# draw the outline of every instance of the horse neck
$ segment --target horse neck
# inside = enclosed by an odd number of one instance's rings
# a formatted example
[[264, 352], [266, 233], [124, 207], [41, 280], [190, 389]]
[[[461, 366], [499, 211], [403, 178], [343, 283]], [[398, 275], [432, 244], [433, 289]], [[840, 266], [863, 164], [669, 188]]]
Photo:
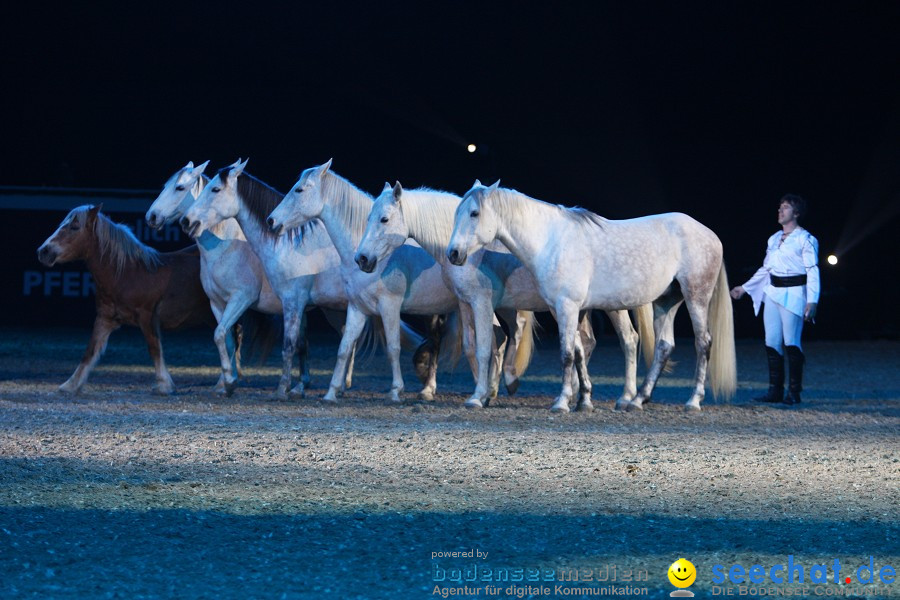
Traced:
[[216, 236], [218, 238], [224, 240], [246, 240], [242, 227], [236, 219], [232, 218], [228, 218], [221, 221], [214, 226], [209, 228], [209, 232]]
[[266, 232], [256, 218], [252, 215], [250, 210], [239, 195], [239, 207], [238, 214], [232, 219], [225, 219], [218, 225], [223, 225], [229, 221], [234, 222], [241, 231], [243, 236], [257, 254], [261, 256], [265, 253], [269, 253], [274, 249], [277, 238], [274, 238]]
[[[160, 264], [159, 256], [156, 251], [140, 243], [137, 239], [130, 235], [118, 234], [118, 226], [101, 213], [97, 215], [98, 220], [93, 229], [90, 243], [91, 247], [84, 260], [93, 278], [98, 289], [109, 289], [117, 285], [120, 280], [129, 278], [128, 272], [134, 269], [140, 265], [145, 267], [149, 264], [155, 266]], [[136, 251], [130, 253], [122, 248], [125, 244], [134, 246]], [[101, 238], [100, 229], [105, 229], [106, 242]]]
[[327, 231], [344, 264], [353, 264], [356, 250], [364, 234], [368, 216], [373, 204], [372, 198], [342, 178], [327, 171], [323, 180], [322, 196], [324, 200], [322, 213], [319, 217], [324, 224]]
[[446, 252], [453, 229], [455, 211], [460, 199], [452, 194], [430, 191], [414, 191], [410, 193], [404, 192], [401, 202], [404, 219], [411, 237], [438, 262], [445, 260]]
[[559, 207], [533, 199], [512, 190], [504, 190], [492, 199], [494, 211], [498, 218], [498, 227], [497, 238], [520, 260], [532, 270], [541, 251], [552, 243], [552, 225], [564, 217], [560, 213]]

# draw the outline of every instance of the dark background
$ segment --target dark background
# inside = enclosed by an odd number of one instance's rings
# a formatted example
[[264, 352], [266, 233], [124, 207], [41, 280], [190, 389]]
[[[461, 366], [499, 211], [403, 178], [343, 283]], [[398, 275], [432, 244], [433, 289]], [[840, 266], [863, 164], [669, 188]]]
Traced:
[[[230, 3], [17, 5], [4, 15], [1, 40], [3, 123], [0, 185], [157, 189], [179, 166], [210, 159], [214, 169], [249, 156], [248, 171], [284, 191], [303, 169], [334, 157], [334, 170], [373, 194], [388, 180], [464, 193], [476, 178], [501, 182], [542, 200], [586, 207], [612, 219], [682, 210], [712, 228], [724, 241], [731, 285], [739, 284], [762, 263], [766, 238], [777, 230], [777, 200], [788, 191], [806, 196], [812, 209], [802, 222], [820, 241], [823, 287], [818, 323], [808, 331], [814, 337], [898, 337], [897, 218], [900, 201], [900, 4], [893, 2], [789, 3], [596, 3], [576, 9], [565, 3]], [[13, 234], [28, 255], [52, 231], [43, 224], [18, 226]], [[762, 336], [747, 299], [736, 306], [738, 336]], [[840, 256], [837, 268], [823, 264], [828, 253]], [[480, 147], [473, 156], [464, 151], [470, 141]]]

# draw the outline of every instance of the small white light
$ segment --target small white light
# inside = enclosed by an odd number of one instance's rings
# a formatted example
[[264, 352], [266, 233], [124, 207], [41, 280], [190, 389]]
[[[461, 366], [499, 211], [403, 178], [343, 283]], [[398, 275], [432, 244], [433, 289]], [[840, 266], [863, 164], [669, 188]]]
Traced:
[[467, 149], [468, 152], [470, 153], [474, 153], [477, 149], [476, 145], [474, 144], [468, 144]]
[[838, 259], [836, 255], [830, 254], [827, 258], [827, 262], [831, 265], [835, 265], [838, 263]]

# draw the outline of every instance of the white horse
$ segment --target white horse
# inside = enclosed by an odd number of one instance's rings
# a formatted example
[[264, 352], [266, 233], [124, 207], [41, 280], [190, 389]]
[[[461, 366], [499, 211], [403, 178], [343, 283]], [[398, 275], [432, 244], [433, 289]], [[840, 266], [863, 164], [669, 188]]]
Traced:
[[[357, 246], [362, 236], [373, 201], [371, 197], [331, 171], [330, 160], [323, 165], [306, 169], [292, 189], [266, 220], [272, 231], [281, 233], [317, 219], [321, 220], [340, 256], [341, 272], [349, 300], [346, 323], [331, 384], [324, 400], [335, 401], [339, 382], [351, 349], [359, 336], [367, 316], [379, 315], [384, 323], [387, 349], [392, 371], [392, 384], [389, 397], [392, 402], [400, 402], [404, 386], [399, 359], [399, 328], [401, 312], [422, 315], [445, 314], [458, 311], [458, 300], [444, 283], [440, 266], [421, 248], [405, 244], [371, 273], [361, 272], [354, 260]], [[436, 388], [436, 377], [433, 369], [420, 397], [427, 400], [432, 399]]]
[[[453, 228], [455, 211], [461, 199], [457, 195], [425, 189], [404, 190], [399, 182], [391, 189], [388, 185], [376, 200], [369, 216], [366, 231], [358, 248], [356, 260], [362, 270], [371, 270], [411, 236], [443, 266], [451, 287], [461, 301], [461, 309], [473, 311], [478, 380], [475, 391], [465, 404], [469, 408], [480, 408], [486, 405], [490, 397], [488, 387], [492, 335], [491, 330], [493, 313], [499, 309], [537, 311], [546, 311], [551, 309], [540, 295], [534, 278], [517, 258], [504, 249], [482, 249], [470, 256], [463, 266], [454, 266], [448, 260], [446, 251]], [[619, 402], [628, 402], [637, 394], [636, 377], [638, 336], [626, 311], [607, 311], [625, 355], [625, 386]], [[584, 364], [577, 367], [584, 370], [585, 388], [581, 391], [578, 408], [585, 411], [592, 409], [590, 382], [585, 370], [595, 343], [589, 311], [584, 311], [576, 340], [583, 348]], [[645, 339], [652, 336], [650, 329], [652, 314], [650, 305], [643, 305], [638, 312], [638, 321], [642, 326], [646, 359], [651, 358], [653, 344]]]
[[[214, 339], [219, 353], [222, 373], [215, 391], [231, 395], [234, 391], [240, 364], [235, 360], [232, 328], [248, 308], [265, 314], [278, 315], [283, 313], [281, 301], [269, 283], [260, 260], [251, 248], [236, 219], [225, 219], [203, 231], [196, 241], [200, 254], [200, 269], [201, 281], [218, 324], [215, 330]], [[166, 223], [179, 220], [195, 202], [208, 179], [202, 175], [209, 161], [196, 167], [190, 162], [170, 177], [157, 198], [148, 209], [145, 218], [150, 227], [161, 229]], [[305, 383], [309, 381], [308, 367], [301, 352], [301, 376]]]
[[654, 309], [654, 329], [657, 342], [652, 365], [637, 395], [630, 403], [617, 403], [617, 408], [638, 409], [651, 398], [652, 390], [674, 347], [674, 317], [680, 305], [685, 301], [693, 324], [697, 357], [694, 389], [685, 410], [699, 410], [704, 394], [708, 366], [711, 386], [715, 395], [731, 396], [737, 384], [732, 315], [721, 242], [712, 231], [685, 214], [673, 213], [619, 221], [608, 220], [584, 209], [548, 204], [495, 184], [487, 188], [478, 182], [464, 196], [456, 211], [454, 230], [446, 252], [452, 264], [463, 265], [469, 256], [498, 238], [534, 274], [541, 294], [554, 313], [559, 326], [563, 379], [562, 390], [551, 410], [567, 411], [574, 384], [573, 363], [578, 312], [589, 307], [607, 310], [628, 309], [652, 302]]
[[[201, 243], [205, 232], [229, 219], [235, 219], [239, 225], [275, 294], [280, 301], [284, 314], [283, 369], [276, 393], [281, 400], [290, 394], [302, 396], [308, 381], [301, 380], [294, 388], [290, 389], [293, 358], [299, 339], [304, 312], [309, 305], [339, 311], [346, 310], [346, 298], [339, 272], [339, 258], [327, 235], [320, 225], [312, 224], [300, 234], [282, 237], [271, 234], [265, 224], [265, 218], [281, 199], [281, 194], [257, 179], [243, 172], [248, 161], [238, 161], [219, 172], [203, 189], [199, 196], [180, 221], [186, 232]], [[253, 271], [252, 262], [231, 266], [239, 277], [240, 271]]]

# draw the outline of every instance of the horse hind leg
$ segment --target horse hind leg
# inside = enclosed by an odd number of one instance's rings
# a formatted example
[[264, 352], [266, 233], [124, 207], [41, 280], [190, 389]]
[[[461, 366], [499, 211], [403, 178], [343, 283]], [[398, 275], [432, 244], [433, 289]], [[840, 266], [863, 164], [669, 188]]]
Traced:
[[665, 368], [674, 348], [674, 319], [678, 309], [684, 300], [679, 288], [674, 286], [667, 294], [654, 301], [654, 333], [657, 340], [653, 360], [642, 385], [634, 399], [625, 407], [627, 411], [642, 410], [645, 403], [649, 402], [658, 379]]
[[624, 384], [622, 395], [617, 400], [615, 406], [616, 410], [624, 410], [631, 403], [637, 394], [637, 386], [636, 377], [637, 369], [638, 337], [627, 311], [623, 310], [610, 310], [607, 314], [616, 333], [625, 359]]
[[141, 317], [139, 324], [148, 346], [148, 350], [154, 363], [156, 376], [156, 382], [152, 389], [153, 393], [161, 395], [169, 395], [173, 393], [175, 388], [174, 383], [166, 367], [164, 359], [160, 333], [160, 328], [158, 318], [152, 315]]
[[697, 359], [694, 378], [694, 389], [692, 394], [685, 406], [685, 411], [700, 411], [702, 402], [705, 396], [705, 384], [712, 343], [712, 338], [708, 326], [708, 312], [702, 307], [710, 305], [708, 301], [704, 304], [688, 298], [687, 305], [688, 311], [692, 322], [695, 339], [695, 350]]
[[58, 387], [58, 391], [67, 394], [77, 394], [86, 382], [92, 370], [105, 350], [111, 333], [119, 328], [119, 324], [107, 319], [98, 316], [95, 320], [90, 340], [80, 363], [68, 380]]

